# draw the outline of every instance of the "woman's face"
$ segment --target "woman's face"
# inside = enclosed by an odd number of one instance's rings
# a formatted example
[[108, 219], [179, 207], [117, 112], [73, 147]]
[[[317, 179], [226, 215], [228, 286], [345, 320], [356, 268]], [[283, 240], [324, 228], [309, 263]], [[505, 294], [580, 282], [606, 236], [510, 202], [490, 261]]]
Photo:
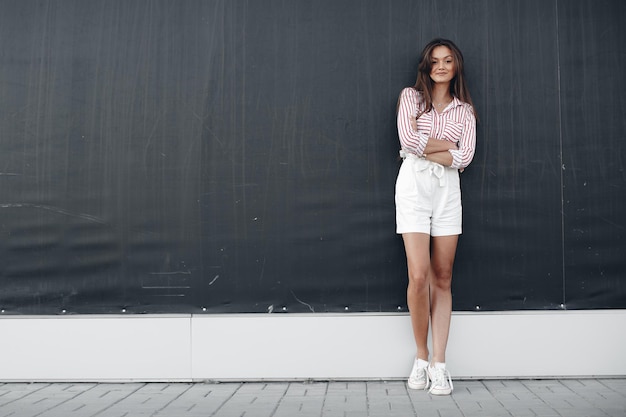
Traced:
[[447, 46], [438, 46], [433, 49], [431, 56], [431, 69], [430, 76], [434, 83], [448, 83], [453, 79], [456, 74], [456, 67], [452, 51]]

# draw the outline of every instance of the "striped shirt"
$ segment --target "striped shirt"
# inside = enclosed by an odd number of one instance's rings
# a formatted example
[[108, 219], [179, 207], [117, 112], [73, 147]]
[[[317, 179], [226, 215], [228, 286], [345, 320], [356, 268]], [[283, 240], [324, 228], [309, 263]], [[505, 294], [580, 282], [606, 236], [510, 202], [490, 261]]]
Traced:
[[422, 114], [417, 121], [417, 132], [411, 126], [410, 121], [415, 119], [418, 113], [422, 111], [424, 105], [421, 101], [421, 95], [413, 88], [406, 88], [401, 91], [399, 102], [397, 120], [398, 133], [402, 150], [422, 156], [429, 137], [442, 140], [446, 140], [457, 143], [458, 149], [449, 150], [453, 160], [451, 166], [452, 168], [463, 169], [469, 165], [474, 156], [476, 140], [476, 121], [471, 106], [454, 97], [452, 101], [440, 114], [433, 110], [428, 111]]

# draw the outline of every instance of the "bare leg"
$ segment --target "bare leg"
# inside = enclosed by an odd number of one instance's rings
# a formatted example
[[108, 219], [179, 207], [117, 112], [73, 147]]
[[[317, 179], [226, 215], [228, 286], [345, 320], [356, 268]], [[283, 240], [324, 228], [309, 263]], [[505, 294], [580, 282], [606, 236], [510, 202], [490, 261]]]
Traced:
[[430, 235], [421, 233], [408, 233], [403, 235], [405, 250], [407, 258], [408, 273], [409, 279], [407, 291], [407, 299], [417, 351], [417, 358], [428, 361], [429, 357], [429, 352], [427, 344], [430, 311], [431, 311], [429, 296], [430, 244]]
[[431, 267], [429, 275], [430, 283], [431, 303], [430, 310], [432, 325], [433, 353], [432, 362], [445, 362], [445, 353], [447, 345], [451, 317], [452, 305], [451, 283], [452, 277], [452, 271], [458, 240], [458, 235], [448, 236], [433, 237], [432, 242]]

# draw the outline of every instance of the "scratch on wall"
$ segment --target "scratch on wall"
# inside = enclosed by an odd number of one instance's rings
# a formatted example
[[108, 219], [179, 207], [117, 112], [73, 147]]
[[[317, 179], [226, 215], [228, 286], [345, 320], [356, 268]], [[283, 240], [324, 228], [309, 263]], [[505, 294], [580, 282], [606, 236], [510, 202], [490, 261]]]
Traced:
[[291, 292], [293, 296], [296, 300], [297, 301], [301, 304], [307, 306], [310, 310], [311, 312], [315, 313], [315, 311], [313, 307], [309, 304], [301, 300], [297, 297], [293, 291], [291, 291]]
[[106, 221], [98, 217], [82, 213], [76, 213], [60, 208], [52, 206], [45, 205], [41, 205], [29, 203], [3, 203], [5, 204], [0, 204], [0, 208], [31, 208], [54, 212], [60, 214], [72, 217], [79, 218], [90, 221], [96, 223], [103, 224], [107, 224]]

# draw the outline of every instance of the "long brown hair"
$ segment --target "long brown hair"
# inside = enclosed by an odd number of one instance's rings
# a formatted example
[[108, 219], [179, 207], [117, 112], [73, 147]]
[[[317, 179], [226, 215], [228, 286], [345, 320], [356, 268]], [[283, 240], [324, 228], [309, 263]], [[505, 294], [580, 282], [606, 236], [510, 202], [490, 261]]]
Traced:
[[439, 46], [444, 46], [450, 49], [453, 55], [455, 67], [455, 75], [450, 84], [450, 94], [455, 97], [471, 106], [477, 120], [478, 118], [466, 82], [464, 72], [464, 63], [463, 56], [459, 48], [450, 40], [439, 38], [434, 39], [425, 46], [421, 54], [418, 66], [418, 74], [416, 82], [413, 88], [421, 93], [424, 105], [419, 114], [418, 117], [427, 112], [432, 110], [433, 105], [432, 100], [433, 82], [430, 76], [432, 65], [432, 54], [434, 49]]

